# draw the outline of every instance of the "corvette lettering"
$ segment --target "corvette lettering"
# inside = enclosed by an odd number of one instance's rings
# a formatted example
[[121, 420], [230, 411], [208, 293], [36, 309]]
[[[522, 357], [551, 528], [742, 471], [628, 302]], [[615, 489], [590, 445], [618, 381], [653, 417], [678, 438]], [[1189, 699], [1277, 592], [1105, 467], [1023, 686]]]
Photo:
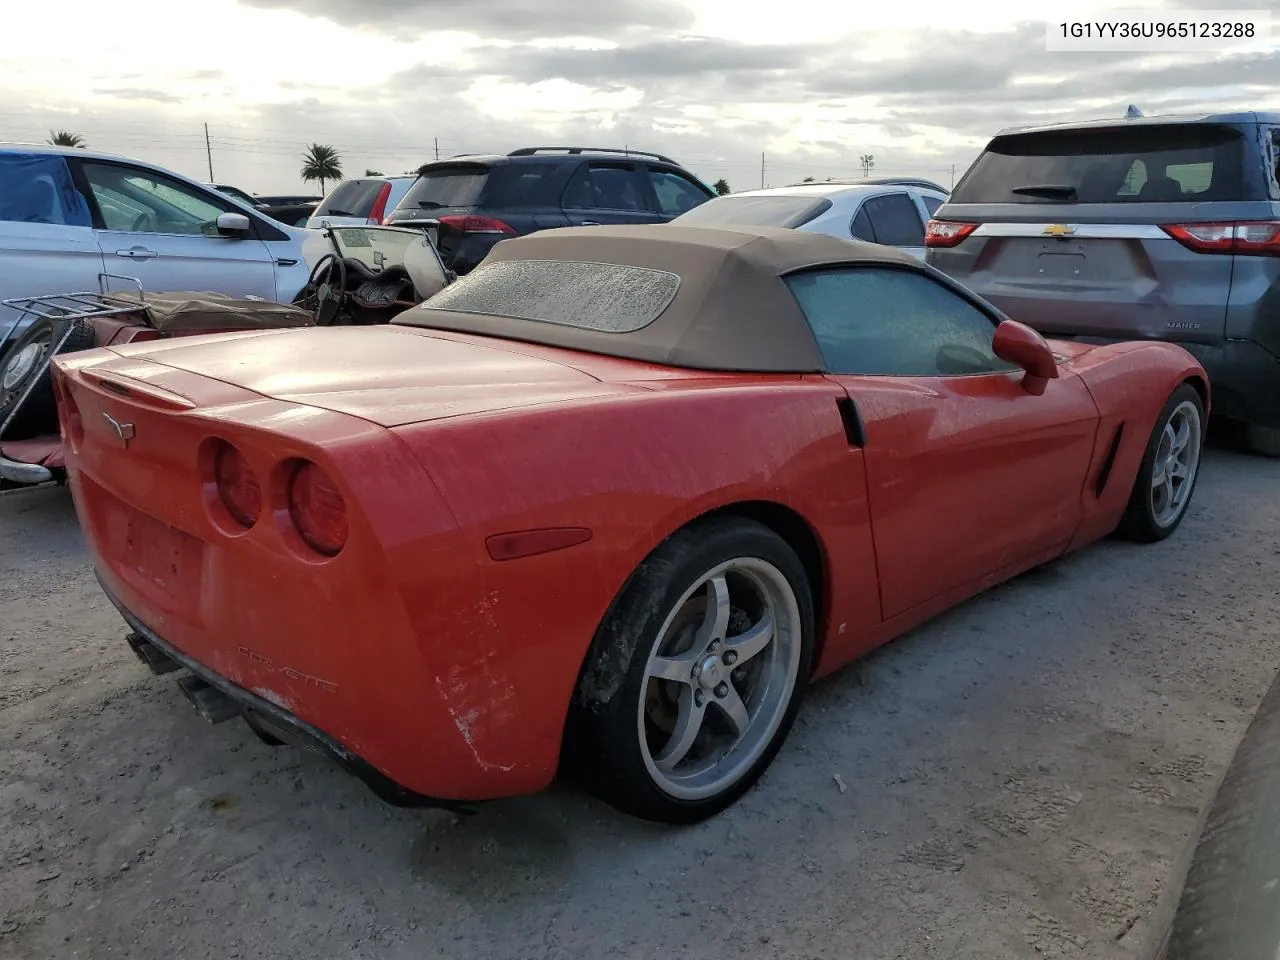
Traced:
[[336, 684], [319, 677], [307, 674], [285, 665], [279, 665], [271, 658], [255, 652], [242, 645], [237, 648], [240, 654], [253, 662], [270, 671], [281, 673], [288, 678], [331, 693], [336, 693], [338, 688]]

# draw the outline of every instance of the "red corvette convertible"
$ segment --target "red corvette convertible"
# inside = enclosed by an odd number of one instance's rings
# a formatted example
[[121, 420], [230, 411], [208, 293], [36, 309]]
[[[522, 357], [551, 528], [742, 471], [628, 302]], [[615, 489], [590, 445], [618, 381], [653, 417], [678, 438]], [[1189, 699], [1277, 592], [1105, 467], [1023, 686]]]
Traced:
[[115, 347], [57, 358], [55, 380], [73, 495], [104, 588], [131, 627], [130, 645], [158, 673], [182, 667], [185, 691], [210, 720], [241, 716], [269, 743], [302, 740], [333, 755], [394, 804], [462, 803], [538, 791], [565, 761], [611, 804], [644, 818], [688, 823], [718, 812], [749, 788], [781, 747], [808, 683], [982, 589], [1116, 531], [1140, 541], [1160, 541], [1181, 523], [1194, 489], [1208, 401], [1207, 375], [1189, 354], [1169, 343], [1052, 344], [905, 253], [797, 231], [660, 226], [564, 228], [502, 242], [479, 269], [386, 326], [231, 334]]

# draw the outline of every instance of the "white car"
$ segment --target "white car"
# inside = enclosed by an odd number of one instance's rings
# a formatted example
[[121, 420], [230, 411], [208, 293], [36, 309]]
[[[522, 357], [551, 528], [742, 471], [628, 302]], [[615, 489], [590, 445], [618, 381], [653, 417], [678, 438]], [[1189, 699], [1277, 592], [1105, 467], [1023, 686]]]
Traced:
[[[307, 282], [308, 270], [301, 249], [307, 231], [277, 223], [253, 208], [199, 182], [145, 162], [81, 149], [38, 145], [0, 144], [0, 300], [63, 293], [99, 291], [101, 274], [128, 279], [108, 279], [110, 290], [130, 289], [135, 279], [146, 292], [205, 291], [290, 303]], [[17, 315], [9, 308], [0, 307], [0, 348]]]
[[417, 179], [416, 175], [405, 176], [352, 178], [341, 182], [320, 202], [306, 223], [307, 228], [315, 229], [330, 226], [382, 225]]
[[883, 178], [873, 179], [803, 183], [783, 187], [740, 192], [717, 197], [675, 218], [670, 223], [691, 226], [712, 226], [719, 224], [785, 227], [897, 247], [924, 261], [925, 225], [949, 194], [944, 188], [925, 180]]

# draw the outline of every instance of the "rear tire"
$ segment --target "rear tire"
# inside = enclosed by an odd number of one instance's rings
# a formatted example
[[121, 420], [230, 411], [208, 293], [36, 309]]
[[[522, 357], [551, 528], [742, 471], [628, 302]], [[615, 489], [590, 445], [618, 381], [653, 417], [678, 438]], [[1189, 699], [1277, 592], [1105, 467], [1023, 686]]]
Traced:
[[[3, 440], [17, 440], [59, 432], [51, 370], [41, 369], [67, 330], [68, 321], [37, 318], [23, 335], [16, 339], [0, 360], [0, 427], [16, 407], [18, 412], [3, 433]], [[96, 336], [91, 322], [80, 320], [75, 322], [58, 355], [90, 348], [96, 345]], [[19, 408], [18, 403], [33, 381], [34, 385]]]
[[745, 518], [720, 517], [696, 523], [669, 537], [637, 568], [609, 609], [588, 653], [571, 710], [566, 756], [572, 767], [602, 799], [621, 811], [649, 820], [670, 824], [691, 824], [719, 813], [748, 791], [776, 756], [792, 726], [810, 675], [815, 624], [812, 592], [803, 564], [787, 543], [769, 528]]
[[1185, 382], [1174, 390], [1158, 416], [1135, 478], [1130, 500], [1117, 531], [1118, 536], [1136, 542], [1151, 543], [1166, 539], [1181, 524], [1192, 498], [1198, 477], [1205, 432], [1204, 404], [1195, 389]]

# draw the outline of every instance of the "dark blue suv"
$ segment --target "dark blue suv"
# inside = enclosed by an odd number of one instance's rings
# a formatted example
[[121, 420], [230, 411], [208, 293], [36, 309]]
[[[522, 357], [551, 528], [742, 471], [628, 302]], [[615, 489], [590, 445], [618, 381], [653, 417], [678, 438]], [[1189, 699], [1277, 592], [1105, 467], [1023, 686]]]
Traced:
[[646, 152], [575, 147], [534, 147], [518, 149], [507, 155], [465, 155], [426, 164], [418, 172], [418, 178], [385, 223], [407, 226], [424, 219], [439, 220], [439, 248], [446, 265], [461, 275], [475, 268], [498, 240], [549, 228], [595, 224], [664, 223], [715, 196], [712, 190], [670, 158]]

